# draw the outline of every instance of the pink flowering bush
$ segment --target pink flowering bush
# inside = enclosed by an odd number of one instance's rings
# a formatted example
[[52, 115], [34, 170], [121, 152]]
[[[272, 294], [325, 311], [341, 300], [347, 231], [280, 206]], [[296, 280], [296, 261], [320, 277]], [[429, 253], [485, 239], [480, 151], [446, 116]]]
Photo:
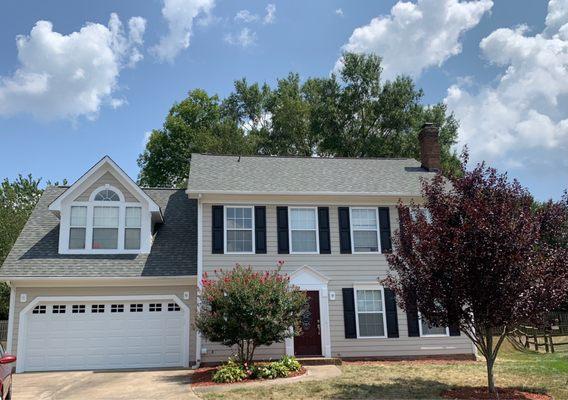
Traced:
[[281, 274], [283, 262], [279, 261], [274, 271], [256, 272], [250, 266], [244, 267], [238, 264], [231, 271], [215, 270], [215, 278], [209, 278], [205, 273], [202, 282], [202, 289], [199, 296], [201, 302], [195, 324], [197, 328], [208, 340], [221, 343], [227, 346], [237, 346], [236, 362], [244, 366], [251, 365], [255, 351], [258, 346], [282, 342], [300, 332], [300, 320], [306, 306], [307, 299], [305, 293], [290, 284], [289, 277]]

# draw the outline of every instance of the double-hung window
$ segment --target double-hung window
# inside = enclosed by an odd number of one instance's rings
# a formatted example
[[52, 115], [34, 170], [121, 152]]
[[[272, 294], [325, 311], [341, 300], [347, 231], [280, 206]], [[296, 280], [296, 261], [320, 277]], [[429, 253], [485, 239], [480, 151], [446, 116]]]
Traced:
[[376, 253], [380, 251], [379, 244], [378, 211], [378, 207], [368, 208], [352, 207], [350, 211], [352, 247], [354, 253]]
[[253, 206], [227, 206], [225, 209], [225, 235], [226, 253], [254, 253], [254, 229]]
[[93, 209], [93, 223], [92, 246], [93, 249], [117, 249], [118, 247], [119, 207], [94, 206]]
[[318, 234], [317, 208], [313, 207], [289, 207], [289, 215], [290, 245], [291, 253], [319, 253]]
[[69, 243], [69, 249], [85, 249], [86, 232], [87, 222], [87, 207], [83, 206], [72, 206], [70, 212], [70, 220]]
[[381, 287], [365, 287], [355, 288], [355, 300], [357, 327], [357, 336], [360, 338], [382, 338], [386, 337], [386, 322], [384, 300], [384, 293]]
[[124, 244], [124, 248], [129, 250], [136, 249], [140, 249], [141, 227], [141, 207], [126, 207], [125, 214], [125, 229]]
[[420, 336], [428, 337], [428, 336], [432, 337], [449, 336], [449, 331], [448, 327], [443, 326], [439, 326], [431, 324], [425, 319], [420, 315], [420, 322], [419, 326], [420, 332]]

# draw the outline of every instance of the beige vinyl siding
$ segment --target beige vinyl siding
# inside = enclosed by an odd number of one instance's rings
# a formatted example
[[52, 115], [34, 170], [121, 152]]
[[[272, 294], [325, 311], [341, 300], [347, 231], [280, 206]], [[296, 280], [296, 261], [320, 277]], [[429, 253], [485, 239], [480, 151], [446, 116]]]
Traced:
[[[18, 336], [19, 320], [20, 312], [32, 301], [37, 297], [44, 296], [113, 296], [152, 295], [175, 295], [189, 307], [190, 311], [190, 340], [189, 347], [190, 365], [195, 362], [195, 354], [196, 334], [193, 325], [196, 309], [196, 286], [180, 286], [124, 286], [78, 287], [17, 287], [16, 290], [12, 350], [12, 354], [17, 354]], [[20, 295], [24, 293], [27, 295], [27, 302], [20, 302]], [[190, 298], [184, 301], [183, 294], [185, 291], [190, 291]]]
[[85, 190], [75, 198], [75, 201], [88, 201], [93, 191], [107, 184], [115, 187], [122, 192], [127, 202], [138, 202], [135, 196], [124, 187], [110, 172], [107, 172], [104, 174]]
[[[302, 255], [298, 254], [277, 254], [276, 204], [266, 205], [267, 245], [267, 254], [257, 255], [237, 255], [211, 254], [212, 237], [211, 228], [211, 204], [203, 204], [203, 270], [211, 275], [213, 270], [217, 268], [229, 269], [237, 263], [251, 266], [258, 271], [273, 268], [278, 260], [285, 261], [283, 272], [289, 274], [306, 265], [316, 270], [329, 278], [328, 291], [335, 292], [336, 300], [329, 300], [331, 343], [332, 356], [351, 357], [386, 357], [463, 354], [473, 354], [471, 342], [463, 335], [456, 337], [428, 338], [408, 337], [406, 315], [402, 310], [398, 309], [399, 338], [381, 339], [345, 339], [344, 330], [342, 288], [351, 288], [358, 283], [374, 283], [387, 276], [388, 266], [385, 256], [381, 254], [340, 254], [337, 204], [332, 205], [308, 203], [304, 205], [329, 207], [331, 249], [331, 254]], [[204, 342], [202, 346], [208, 349], [201, 359], [205, 362], [216, 361], [230, 353], [222, 345]], [[268, 348], [258, 353], [265, 358], [277, 357], [285, 352], [284, 344], [277, 344], [272, 352]], [[398, 216], [396, 208], [393, 204], [390, 208], [391, 229], [394, 233], [398, 228]], [[358, 204], [358, 206], [367, 206], [378, 207], [379, 204]], [[343, 206], [354, 205], [347, 203]], [[255, 205], [264, 205], [262, 202]]]

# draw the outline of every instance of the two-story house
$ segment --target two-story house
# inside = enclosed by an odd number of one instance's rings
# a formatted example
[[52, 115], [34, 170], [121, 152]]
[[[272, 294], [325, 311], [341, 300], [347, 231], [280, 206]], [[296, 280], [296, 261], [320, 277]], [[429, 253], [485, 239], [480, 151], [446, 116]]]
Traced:
[[196, 311], [198, 286], [204, 272], [214, 276], [214, 269], [228, 269], [239, 263], [261, 270], [274, 269], [278, 260], [284, 261], [283, 272], [290, 275], [292, 283], [308, 293], [309, 309], [302, 320], [302, 335], [258, 351], [257, 358], [273, 358], [285, 354], [310, 357], [387, 358], [437, 356], [473, 357], [476, 351], [469, 340], [455, 328], [430, 326], [417, 312], [404, 313], [396, 303], [393, 293], [378, 284], [389, 273], [385, 255], [392, 248], [391, 238], [398, 228], [397, 202], [420, 201], [421, 178], [430, 179], [441, 164], [437, 130], [428, 124], [420, 134], [422, 159], [364, 159], [193, 155], [187, 190], [140, 188], [107, 156], [70, 187], [50, 187], [45, 192], [0, 271], [0, 278], [11, 284], [10, 327], [7, 349], [18, 354], [17, 371], [184, 366], [225, 361], [232, 350], [201, 338], [191, 323]]

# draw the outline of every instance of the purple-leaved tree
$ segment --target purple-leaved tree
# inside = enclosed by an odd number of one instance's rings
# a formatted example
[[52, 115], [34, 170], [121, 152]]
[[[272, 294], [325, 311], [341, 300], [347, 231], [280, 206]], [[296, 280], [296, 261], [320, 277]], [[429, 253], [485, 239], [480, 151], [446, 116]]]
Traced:
[[507, 335], [521, 323], [542, 324], [547, 313], [562, 303], [568, 296], [568, 251], [565, 244], [566, 230], [557, 228], [566, 225], [566, 198], [557, 203], [551, 202], [535, 208], [532, 196], [516, 181], [508, 181], [506, 174], [500, 174], [494, 169], [480, 164], [470, 172], [463, 167], [463, 174], [446, 178], [439, 174], [431, 181], [423, 183], [424, 205], [399, 205], [400, 229], [394, 240], [394, 251], [388, 257], [392, 272], [383, 284], [395, 291], [403, 308], [407, 310], [418, 310], [424, 319], [436, 326], [459, 325], [460, 330], [472, 340], [486, 360], [489, 392], [495, 392], [493, 369], [499, 349]]

